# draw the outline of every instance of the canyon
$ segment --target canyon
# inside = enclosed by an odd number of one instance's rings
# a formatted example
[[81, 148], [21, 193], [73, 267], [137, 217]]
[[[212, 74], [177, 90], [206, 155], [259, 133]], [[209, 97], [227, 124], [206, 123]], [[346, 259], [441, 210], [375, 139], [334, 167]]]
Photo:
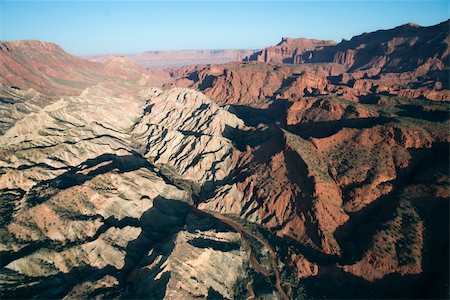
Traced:
[[449, 68], [449, 20], [435, 26], [423, 27], [414, 24], [363, 34], [342, 42], [284, 38], [280, 44], [249, 53], [239, 52], [243, 61], [199, 62], [196, 57], [183, 67], [175, 55], [169, 68], [150, 68], [160, 64], [158, 52], [145, 57], [109, 56], [84, 59], [69, 54], [55, 44], [37, 41], [0, 42], [0, 294], [2, 299], [55, 298], [239, 299], [448, 298], [449, 276], [449, 141], [450, 111]]

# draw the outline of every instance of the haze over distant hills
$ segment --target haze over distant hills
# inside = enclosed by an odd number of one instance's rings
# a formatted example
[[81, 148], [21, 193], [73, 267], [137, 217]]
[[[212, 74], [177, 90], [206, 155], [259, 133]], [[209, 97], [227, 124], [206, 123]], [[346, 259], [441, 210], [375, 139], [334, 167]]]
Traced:
[[[103, 299], [193, 299], [197, 298], [254, 299], [336, 299], [449, 298], [449, 199], [450, 91], [449, 87], [450, 19], [434, 26], [422, 27], [413, 24], [362, 34], [342, 43], [298, 38], [284, 38], [280, 44], [246, 54], [246, 61], [237, 61], [246, 51], [147, 52], [136, 56], [102, 56], [90, 61], [69, 54], [55, 44], [36, 41], [0, 42], [0, 298]], [[141, 66], [148, 66], [189, 65], [158, 70]], [[204, 64], [205, 59], [230, 62]]]
[[[240, 61], [245, 57], [252, 54], [256, 50], [248, 49], [220, 49], [216, 50], [178, 50], [156, 51], [146, 51], [141, 53], [126, 55], [124, 55], [134, 63], [146, 68], [151, 67], [156, 68], [171, 67], [175, 67], [188, 65], [209, 64], [218, 64], [236, 61]], [[105, 62], [110, 55], [98, 55], [96, 56], [89, 56], [85, 57], [92, 61]]]

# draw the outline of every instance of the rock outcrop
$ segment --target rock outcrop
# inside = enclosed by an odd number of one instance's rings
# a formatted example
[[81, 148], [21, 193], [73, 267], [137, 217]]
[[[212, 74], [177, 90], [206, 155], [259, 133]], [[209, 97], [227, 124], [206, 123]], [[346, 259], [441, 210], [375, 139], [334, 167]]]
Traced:
[[260, 51], [256, 52], [249, 56], [244, 59], [247, 61], [254, 61], [270, 63], [303, 63], [304, 61], [303, 55], [308, 51], [312, 51], [322, 49], [327, 46], [331, 46], [337, 44], [333, 41], [319, 40], [312, 39], [298, 38], [290, 38], [284, 37], [280, 43], [275, 46], [265, 48]]
[[200, 186], [214, 185], [214, 182], [222, 180], [235, 167], [233, 158], [237, 155], [230, 140], [223, 136], [235, 129], [244, 128], [244, 123], [234, 115], [221, 108], [201, 93], [186, 89], [175, 89], [162, 92], [147, 103], [146, 113], [133, 128], [133, 142], [141, 147], [144, 156], [158, 165], [163, 164], [175, 169], [178, 173], [191, 180]]

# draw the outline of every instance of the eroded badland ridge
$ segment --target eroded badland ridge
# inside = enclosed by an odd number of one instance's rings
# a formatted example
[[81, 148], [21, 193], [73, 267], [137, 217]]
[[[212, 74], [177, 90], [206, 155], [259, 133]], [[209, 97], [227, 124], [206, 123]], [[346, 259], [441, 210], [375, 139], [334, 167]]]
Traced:
[[91, 62], [69, 54], [55, 44], [33, 41], [0, 42], [0, 210], [1, 262], [0, 281], [2, 298], [115, 298], [186, 299], [201, 297], [234, 299], [285, 298], [448, 298], [449, 215], [449, 20], [429, 28], [412, 24], [361, 35], [337, 44], [330, 41], [284, 38], [281, 43], [249, 55], [246, 62], [193, 66], [156, 70], [133, 64], [127, 57], [111, 57], [103, 62]]

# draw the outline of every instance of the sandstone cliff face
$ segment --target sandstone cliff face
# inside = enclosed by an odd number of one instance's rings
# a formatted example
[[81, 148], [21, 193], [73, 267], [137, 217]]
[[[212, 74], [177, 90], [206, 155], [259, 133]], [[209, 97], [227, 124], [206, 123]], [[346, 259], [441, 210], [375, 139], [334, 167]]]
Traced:
[[[387, 278], [396, 274], [425, 274], [432, 263], [420, 254], [429, 246], [423, 239], [425, 221], [430, 215], [418, 217], [416, 210], [418, 203], [409, 199], [389, 205], [373, 218], [367, 216], [376, 209], [383, 206], [386, 200], [402, 196], [403, 186], [426, 160], [422, 153], [441, 153], [433, 160], [438, 164], [445, 150], [434, 150], [449, 141], [445, 128], [448, 124], [448, 107], [444, 104], [432, 104], [426, 100], [449, 100], [448, 93], [437, 79], [418, 83], [413, 71], [400, 74], [385, 73], [376, 78], [362, 78], [360, 73], [339, 72], [339, 66], [289, 66], [243, 64], [238, 69], [236, 65], [213, 66], [195, 70], [185, 78], [192, 78], [188, 85], [210, 94], [217, 101], [231, 105], [247, 124], [258, 125], [258, 136], [242, 134], [238, 139], [244, 143], [240, 148], [246, 150], [239, 159], [238, 171], [199, 207], [227, 214], [235, 214], [269, 228], [280, 236], [288, 237], [328, 254], [343, 257], [339, 269], [371, 282], [386, 282]], [[250, 89], [241, 82], [256, 83], [253, 79], [264, 74], [271, 67], [280, 80], [271, 80], [272, 85], [262, 84], [252, 95], [246, 94]], [[270, 127], [276, 121], [288, 125], [286, 132]], [[360, 235], [371, 235], [366, 239], [349, 233], [357, 227]], [[319, 263], [317, 280], [326, 276]], [[430, 206], [443, 207], [444, 203], [437, 200]], [[356, 247], [346, 245], [353, 239], [358, 240]], [[425, 98], [425, 100], [413, 100], [404, 98]], [[243, 108], [249, 104], [256, 109]], [[427, 198], [440, 197], [429, 194]], [[363, 222], [369, 217], [368, 226]], [[385, 233], [381, 228], [390, 228]], [[315, 295], [324, 295], [321, 290]], [[268, 86], [274, 87], [266, 93]], [[393, 285], [389, 293], [396, 289]], [[400, 224], [407, 223], [409, 228]]]
[[321, 49], [326, 46], [331, 46], [337, 44], [333, 41], [317, 40], [312, 39], [298, 38], [288, 38], [284, 37], [280, 43], [275, 46], [265, 48], [260, 51], [254, 53], [246, 58], [245, 60], [250, 61], [254, 61], [270, 63], [302, 63], [303, 61], [302, 57], [305, 52], [310, 51]]
[[337, 45], [324, 48], [313, 52], [309, 59], [305, 58], [305, 62], [320, 62], [331, 61], [343, 64], [348, 67], [350, 72], [359, 72], [368, 74], [368, 76], [372, 76], [385, 73], [415, 72], [415, 76], [421, 76], [430, 73], [435, 76], [440, 72], [449, 68], [448, 62], [449, 48], [449, 20], [429, 27], [421, 27], [415, 24], [407, 24], [391, 29], [385, 30], [381, 30], [356, 36], [348, 41], [343, 41]]
[[168, 88], [173, 86], [190, 87], [201, 91], [222, 104], [243, 104], [261, 108], [266, 107], [272, 98], [283, 99], [293, 101], [310, 96], [328, 95], [356, 102], [369, 103], [375, 101], [379, 95], [387, 95], [418, 99], [423, 98], [434, 101], [450, 101], [450, 91], [443, 82], [448, 82], [448, 73], [439, 75], [439, 78], [427, 76], [418, 78], [413, 72], [397, 73], [390, 73], [369, 77], [360, 72], [347, 73], [345, 66], [337, 63], [288, 65], [270, 65], [262, 63], [250, 63], [248, 64], [234, 64], [198, 67], [190, 70], [183, 69], [173, 73], [176, 78], [174, 82], [164, 85]]
[[[174, 72], [176, 80], [167, 87], [174, 86], [190, 87], [201, 91], [221, 104], [244, 104], [259, 107], [263, 107], [269, 104], [267, 100], [274, 96], [291, 98], [292, 94], [299, 93], [293, 97], [296, 98], [301, 97], [305, 95], [317, 93], [326, 93], [328, 83], [326, 78], [329, 76], [336, 76], [344, 71], [344, 67], [336, 64], [330, 64], [311, 66], [306, 66], [300, 65], [296, 66], [261, 64], [263, 63], [253, 63], [249, 64], [231, 64], [212, 66], [199, 67], [189, 70], [183, 69], [182, 72]], [[291, 89], [292, 93], [288, 93]]]

